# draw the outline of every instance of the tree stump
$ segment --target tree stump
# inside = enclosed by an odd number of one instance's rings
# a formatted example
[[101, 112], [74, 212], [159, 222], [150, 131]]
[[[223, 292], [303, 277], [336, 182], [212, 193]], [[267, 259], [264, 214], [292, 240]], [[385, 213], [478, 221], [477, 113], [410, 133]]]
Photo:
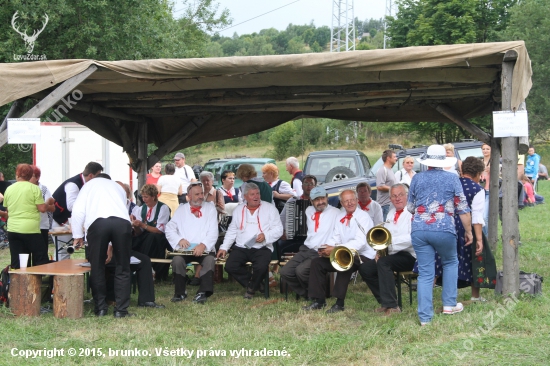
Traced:
[[41, 275], [12, 273], [10, 275], [10, 285], [8, 297], [12, 313], [17, 316], [40, 316], [41, 288]]
[[54, 290], [53, 313], [55, 318], [68, 318], [75, 319], [82, 318], [83, 314], [84, 275], [73, 275], [69, 276], [54, 276]]

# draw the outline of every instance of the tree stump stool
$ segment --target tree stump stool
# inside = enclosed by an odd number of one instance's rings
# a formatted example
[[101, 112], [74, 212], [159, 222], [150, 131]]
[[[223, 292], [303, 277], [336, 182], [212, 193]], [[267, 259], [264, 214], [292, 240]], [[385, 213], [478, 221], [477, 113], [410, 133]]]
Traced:
[[41, 295], [41, 285], [42, 275], [35, 275], [11, 273], [10, 276], [10, 286], [8, 296], [12, 313], [16, 316], [40, 316]]
[[84, 292], [84, 275], [75, 275], [71, 276], [54, 276], [54, 300], [53, 315], [57, 318], [66, 318], [77, 319], [83, 317], [83, 302], [82, 300]]

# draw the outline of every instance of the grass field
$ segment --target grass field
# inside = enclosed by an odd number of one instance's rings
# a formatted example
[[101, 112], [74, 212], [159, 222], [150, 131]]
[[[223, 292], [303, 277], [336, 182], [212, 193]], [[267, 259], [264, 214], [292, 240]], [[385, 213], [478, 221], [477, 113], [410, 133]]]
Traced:
[[[292, 299], [286, 303], [280, 293], [274, 291], [268, 301], [259, 296], [251, 301], [242, 299], [244, 291], [239, 285], [224, 283], [216, 286], [214, 294], [205, 306], [195, 305], [188, 300], [174, 304], [169, 301], [174, 287], [167, 282], [156, 286], [157, 302], [166, 305], [166, 309], [153, 310], [137, 308], [137, 295], [132, 295], [130, 311], [137, 313], [135, 318], [116, 320], [112, 317], [95, 318], [91, 304], [85, 304], [85, 317], [78, 320], [55, 319], [51, 313], [35, 318], [14, 318], [8, 309], [0, 308], [0, 322], [3, 332], [0, 356], [0, 365], [24, 364], [29, 365], [81, 364], [92, 365], [195, 365], [446, 365], [546, 365], [550, 363], [550, 304], [547, 288], [542, 296], [534, 297], [523, 295], [514, 302], [495, 296], [492, 290], [482, 290], [482, 295], [489, 299], [487, 303], [466, 305], [464, 312], [452, 316], [436, 315], [429, 327], [419, 327], [415, 298], [411, 307], [405, 291], [403, 313], [388, 318], [379, 316], [372, 311], [378, 306], [364, 283], [359, 281], [349, 287], [345, 312], [331, 315], [322, 312], [306, 313], [299, 308], [305, 303]], [[520, 269], [549, 277], [550, 231], [547, 218], [550, 213], [550, 203], [520, 210], [521, 245], [520, 250]], [[12, 348], [22, 350], [65, 349], [65, 356], [52, 358], [41, 357], [28, 359], [12, 356]], [[230, 355], [230, 350], [275, 350], [288, 352], [287, 356]], [[132, 350], [136, 349], [149, 351], [151, 356], [109, 356], [109, 350]], [[195, 351], [190, 359], [185, 356], [156, 356], [157, 351], [178, 349]], [[84, 354], [100, 348], [107, 356], [66, 356], [71, 347]], [[541, 194], [550, 198], [550, 182], [542, 181], [539, 188]], [[0, 264], [3, 268], [9, 261], [9, 250], [0, 250]], [[469, 300], [470, 289], [460, 289], [459, 300]], [[496, 254], [498, 268], [502, 267], [502, 249], [500, 244]], [[435, 307], [441, 307], [440, 290], [435, 289]], [[205, 355], [197, 359], [199, 349]]]

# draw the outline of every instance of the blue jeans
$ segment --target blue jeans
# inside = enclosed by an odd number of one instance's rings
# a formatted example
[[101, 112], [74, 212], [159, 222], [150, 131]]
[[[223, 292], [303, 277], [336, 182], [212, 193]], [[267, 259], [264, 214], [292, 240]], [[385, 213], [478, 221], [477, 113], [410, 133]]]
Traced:
[[386, 221], [387, 215], [389, 211], [390, 207], [390, 204], [386, 204], [388, 205], [381, 206], [383, 215], [383, 220]]
[[456, 306], [458, 273], [457, 242], [457, 237], [450, 233], [445, 232], [423, 231], [414, 231], [411, 235], [413, 247], [417, 256], [419, 274], [417, 290], [418, 296], [418, 314], [421, 322], [430, 322], [433, 316], [433, 286], [435, 274], [435, 251], [439, 254], [442, 260], [443, 272], [442, 301], [444, 306]]

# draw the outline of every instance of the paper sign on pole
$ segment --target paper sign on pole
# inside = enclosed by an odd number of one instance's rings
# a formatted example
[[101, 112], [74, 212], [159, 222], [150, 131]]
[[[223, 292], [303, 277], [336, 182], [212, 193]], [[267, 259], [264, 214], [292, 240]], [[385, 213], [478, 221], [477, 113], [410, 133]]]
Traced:
[[40, 118], [8, 118], [8, 144], [32, 144], [39, 143], [41, 139]]
[[526, 110], [516, 111], [517, 112], [507, 111], [497, 111], [493, 112], [493, 133], [494, 137], [515, 137], [528, 136], [528, 115]]

